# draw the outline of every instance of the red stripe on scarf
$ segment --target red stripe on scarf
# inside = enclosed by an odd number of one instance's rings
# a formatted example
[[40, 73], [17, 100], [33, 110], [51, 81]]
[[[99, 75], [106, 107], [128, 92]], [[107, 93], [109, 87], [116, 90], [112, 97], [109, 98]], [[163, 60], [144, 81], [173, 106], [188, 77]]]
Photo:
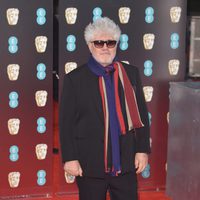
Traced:
[[[142, 121], [141, 123], [139, 112], [137, 108], [138, 108], [136, 100], [136, 97], [134, 95], [134, 91], [132, 87], [131, 83], [123, 66], [118, 62], [122, 71], [124, 82], [124, 93], [126, 96], [130, 114], [134, 127], [135, 128], [139, 128], [143, 126]], [[118, 69], [117, 65], [115, 62], [114, 66]], [[135, 102], [134, 100], [135, 98]]]
[[122, 133], [123, 134], [127, 133], [126, 132], [125, 124], [121, 108], [120, 100], [119, 98], [118, 85], [119, 75], [118, 68], [114, 66], [116, 71], [114, 73], [114, 87], [115, 93], [116, 109], [118, 118], [120, 126]]

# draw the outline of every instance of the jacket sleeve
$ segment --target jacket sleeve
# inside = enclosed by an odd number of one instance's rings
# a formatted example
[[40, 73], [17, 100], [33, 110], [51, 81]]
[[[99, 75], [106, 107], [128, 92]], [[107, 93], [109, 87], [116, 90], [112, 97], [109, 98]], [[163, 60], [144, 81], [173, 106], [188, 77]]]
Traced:
[[139, 111], [141, 119], [144, 125], [144, 127], [136, 129], [136, 152], [146, 153], [150, 153], [150, 140], [149, 142], [150, 134], [149, 121], [148, 117], [148, 113], [146, 104], [143, 91], [142, 85], [140, 77], [139, 71], [136, 67], [136, 97]]
[[77, 100], [72, 82], [69, 75], [65, 75], [64, 80], [61, 96], [59, 108], [59, 131], [62, 156], [62, 161], [64, 162], [72, 160], [78, 160], [78, 156], [77, 149], [74, 138], [76, 123], [77, 109], [76, 105]]

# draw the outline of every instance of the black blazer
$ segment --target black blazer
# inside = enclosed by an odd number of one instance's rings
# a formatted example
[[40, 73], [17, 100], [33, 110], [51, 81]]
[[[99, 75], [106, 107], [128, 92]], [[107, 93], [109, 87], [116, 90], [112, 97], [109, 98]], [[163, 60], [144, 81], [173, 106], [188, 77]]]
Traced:
[[[101, 98], [99, 88], [98, 76], [92, 73], [86, 64], [79, 67], [68, 74], [64, 76], [64, 81], [59, 110], [59, 124], [62, 158], [63, 162], [74, 160], [79, 160], [81, 167], [82, 167], [84, 176], [99, 177], [103, 177], [105, 168], [104, 165], [104, 119]], [[148, 153], [150, 152], [149, 139], [149, 130], [148, 115], [138, 70], [136, 67], [125, 64], [123, 64], [129, 78], [135, 90], [137, 101], [142, 122], [146, 126], [136, 129], [136, 134], [133, 134], [134, 130], [130, 131], [126, 135], [120, 136], [120, 149], [122, 173], [123, 173], [135, 170], [134, 165], [134, 156], [136, 152], [143, 152]], [[125, 105], [122, 97], [122, 111], [125, 111]], [[119, 93], [122, 93], [122, 87], [119, 83]], [[124, 115], [126, 121], [125, 112]]]

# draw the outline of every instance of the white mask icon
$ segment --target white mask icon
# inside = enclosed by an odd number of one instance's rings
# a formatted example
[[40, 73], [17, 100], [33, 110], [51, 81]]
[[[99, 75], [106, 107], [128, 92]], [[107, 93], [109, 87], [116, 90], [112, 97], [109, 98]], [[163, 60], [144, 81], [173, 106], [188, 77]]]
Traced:
[[70, 24], [75, 24], [76, 22], [78, 10], [79, 9], [72, 7], [65, 9], [65, 18], [67, 23]]
[[16, 25], [18, 23], [19, 15], [19, 9], [15, 8], [10, 8], [8, 9], [7, 10], [6, 14], [7, 16], [7, 20], [9, 25]]

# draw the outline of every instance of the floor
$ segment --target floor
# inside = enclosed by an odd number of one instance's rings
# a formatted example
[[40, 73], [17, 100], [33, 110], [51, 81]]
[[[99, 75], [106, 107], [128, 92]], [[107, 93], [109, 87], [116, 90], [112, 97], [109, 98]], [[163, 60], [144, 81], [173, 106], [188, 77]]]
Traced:
[[[137, 200], [173, 200], [171, 199], [165, 195], [165, 191], [164, 190], [162, 191], [139, 191], [139, 199]], [[27, 199], [29, 200], [78, 200], [78, 194], [57, 195], [56, 192], [54, 194], [48, 197], [32, 198]], [[56, 164], [58, 161], [58, 154], [54, 154], [54, 166], [55, 166], [54, 170], [56, 171]], [[54, 186], [55, 192], [58, 185], [56, 174], [55, 172], [54, 179]], [[107, 196], [107, 200], [110, 200], [109, 196]]]
[[[166, 196], [164, 191], [158, 191], [160, 192], [154, 191], [141, 191], [143, 192], [139, 192], [139, 199], [137, 200], [173, 200], [171, 199]], [[31, 200], [78, 200], [78, 195], [76, 194], [72, 195], [59, 196], [61, 197], [57, 196], [50, 197], [44, 198], [40, 198], [28, 199]], [[109, 196], [108, 195], [107, 200], [109, 200]]]

